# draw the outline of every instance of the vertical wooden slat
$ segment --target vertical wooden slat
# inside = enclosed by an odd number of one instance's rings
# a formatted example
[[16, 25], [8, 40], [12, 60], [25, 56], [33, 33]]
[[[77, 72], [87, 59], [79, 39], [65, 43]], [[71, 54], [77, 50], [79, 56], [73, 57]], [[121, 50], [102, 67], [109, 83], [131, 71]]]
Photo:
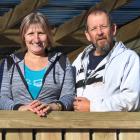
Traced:
[[62, 140], [62, 134], [61, 130], [47, 130], [43, 129], [41, 130], [37, 130], [36, 135], [36, 140]]
[[92, 140], [117, 140], [117, 134], [115, 130], [114, 131], [112, 130], [99, 130], [94, 132], [93, 132], [92, 136]]
[[2, 140], [2, 131], [0, 129], [0, 140]]
[[89, 140], [89, 136], [90, 138], [89, 134], [90, 135], [88, 130], [82, 130], [78, 129], [80, 130], [67, 130], [65, 134], [65, 140]]
[[25, 129], [20, 130], [16, 129], [18, 130], [8, 130], [6, 131], [5, 140], [33, 140], [32, 130], [23, 130]]
[[122, 130], [121, 132], [120, 130], [119, 139], [120, 140], [140, 140], [140, 130]]

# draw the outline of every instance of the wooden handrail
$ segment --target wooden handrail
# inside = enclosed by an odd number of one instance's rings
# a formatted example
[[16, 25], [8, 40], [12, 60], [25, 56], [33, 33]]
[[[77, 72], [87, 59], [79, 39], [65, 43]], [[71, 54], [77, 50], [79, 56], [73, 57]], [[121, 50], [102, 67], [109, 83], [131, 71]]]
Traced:
[[0, 140], [140, 140], [140, 113], [138, 112], [65, 112], [67, 111], [61, 112], [52, 112], [45, 117], [40, 117], [35, 114], [31, 112], [7, 111], [2, 111], [1, 109], [0, 114]]
[[68, 129], [73, 128], [82, 128], [80, 129], [87, 128], [89, 129], [94, 128], [100, 128], [104, 129], [108, 128], [112, 129], [117, 128], [125, 129], [136, 128], [140, 129], [140, 113], [138, 112], [104, 112], [106, 113], [100, 112], [74, 112], [52, 112], [45, 117], [40, 117], [30, 112], [9, 111], [8, 111], [0, 111], [0, 128], [52, 128], [56, 129], [59, 128], [59, 129], [66, 128]]

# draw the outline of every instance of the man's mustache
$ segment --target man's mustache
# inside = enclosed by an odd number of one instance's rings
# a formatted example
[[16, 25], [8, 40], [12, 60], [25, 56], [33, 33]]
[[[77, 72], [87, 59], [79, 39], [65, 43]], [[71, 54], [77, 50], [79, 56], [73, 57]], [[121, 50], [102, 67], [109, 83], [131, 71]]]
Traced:
[[105, 37], [99, 37], [95, 40], [99, 41], [97, 40], [102, 40], [107, 38]]

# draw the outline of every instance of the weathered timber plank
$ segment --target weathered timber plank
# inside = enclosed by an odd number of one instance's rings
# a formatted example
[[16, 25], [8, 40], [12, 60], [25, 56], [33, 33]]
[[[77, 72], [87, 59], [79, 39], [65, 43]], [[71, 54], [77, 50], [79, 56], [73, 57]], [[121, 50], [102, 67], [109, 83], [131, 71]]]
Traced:
[[0, 140], [2, 140], [2, 131], [0, 131]]
[[43, 129], [45, 130], [37, 130], [36, 136], [36, 140], [62, 140], [62, 134], [61, 130], [47, 130]]
[[128, 24], [121, 27], [118, 31], [117, 35], [117, 39], [122, 41], [125, 42], [129, 42], [135, 39], [135, 38], [139, 38], [140, 36], [140, 18], [136, 20], [135, 20]]
[[33, 140], [33, 138], [32, 131], [30, 130], [25, 130], [21, 129], [23, 130], [8, 130], [6, 131], [5, 140]]
[[100, 128], [105, 129], [103, 128], [114, 129], [118, 129], [116, 128], [125, 129], [135, 129], [140, 128], [140, 113], [138, 112], [83, 112], [72, 112], [67, 111], [59, 112], [55, 111], [50, 113], [47, 117], [40, 117], [30, 112], [26, 112], [10, 111], [0, 111], [0, 128], [46, 128], [61, 129], [65, 128], [67, 129], [72, 128], [79, 129], [77, 128], [83, 129], [83, 128], [87, 129], [94, 128]]
[[119, 138], [119, 140], [140, 140], [140, 129], [138, 130], [124, 130], [120, 131]]
[[117, 135], [115, 130], [97, 130], [99, 131], [95, 131], [92, 135], [92, 140], [117, 140]]
[[89, 137], [90, 139], [90, 135], [89, 130], [82, 130], [78, 129], [80, 130], [77, 129], [75, 130], [67, 130], [65, 133], [65, 138], [63, 139], [68, 140], [90, 140]]

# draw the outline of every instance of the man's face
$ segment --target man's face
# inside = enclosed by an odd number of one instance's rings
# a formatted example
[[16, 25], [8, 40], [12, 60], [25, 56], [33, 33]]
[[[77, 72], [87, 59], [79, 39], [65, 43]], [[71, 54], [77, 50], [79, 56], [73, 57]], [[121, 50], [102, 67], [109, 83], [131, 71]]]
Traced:
[[110, 25], [109, 20], [106, 14], [102, 12], [103, 13], [90, 14], [87, 20], [87, 24], [88, 28], [86, 32], [85, 32], [87, 39], [95, 45], [96, 49], [96, 51], [100, 51], [99, 52], [104, 50], [109, 51], [111, 49], [113, 40], [113, 37], [116, 33], [116, 25], [112, 25], [112, 26]]

